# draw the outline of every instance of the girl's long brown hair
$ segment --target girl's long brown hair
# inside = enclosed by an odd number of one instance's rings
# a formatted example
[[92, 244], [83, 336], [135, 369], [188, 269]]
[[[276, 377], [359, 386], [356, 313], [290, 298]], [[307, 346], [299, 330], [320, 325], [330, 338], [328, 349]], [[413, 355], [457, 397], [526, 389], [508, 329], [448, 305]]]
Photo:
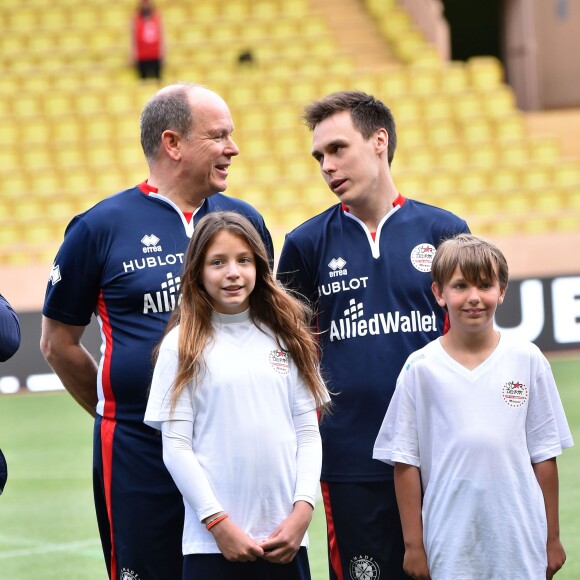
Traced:
[[275, 280], [270, 269], [266, 248], [256, 230], [246, 218], [234, 212], [212, 212], [200, 220], [196, 227], [186, 253], [184, 268], [181, 279], [181, 301], [171, 317], [164, 335], [179, 324], [178, 355], [178, 371], [172, 387], [171, 406], [173, 411], [178, 396], [192, 379], [196, 383], [204, 372], [203, 351], [213, 337], [214, 332], [211, 322], [213, 308], [208, 294], [204, 287], [202, 277], [204, 263], [208, 247], [219, 232], [226, 231], [240, 238], [249, 245], [254, 255], [256, 270], [256, 281], [254, 290], [250, 295], [250, 316], [253, 322], [262, 324], [273, 332], [276, 342], [281, 349], [288, 351], [320, 410], [326, 407], [328, 398], [327, 391], [319, 371], [319, 353], [317, 341], [308, 327], [311, 313], [305, 304], [290, 294]]

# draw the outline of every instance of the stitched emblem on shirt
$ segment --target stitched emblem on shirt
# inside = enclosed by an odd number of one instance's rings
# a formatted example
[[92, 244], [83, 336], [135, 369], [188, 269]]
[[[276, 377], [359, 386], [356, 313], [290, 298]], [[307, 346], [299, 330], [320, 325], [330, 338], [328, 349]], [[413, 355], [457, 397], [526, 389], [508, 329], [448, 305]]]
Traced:
[[121, 571], [120, 580], [139, 580], [139, 575], [135, 572], [132, 570], [128, 570], [130, 569], [123, 568]]
[[525, 384], [518, 381], [510, 381], [503, 386], [502, 395], [505, 402], [512, 407], [521, 407], [527, 401], [528, 395], [528, 390]]
[[281, 349], [275, 349], [269, 353], [269, 361], [275, 371], [282, 375], [288, 374], [289, 370], [289, 366], [288, 353]]
[[362, 556], [355, 557], [351, 559], [349, 569], [351, 580], [378, 580], [380, 576], [380, 569], [376, 561], [372, 557], [365, 555], [366, 556]]
[[432, 264], [436, 251], [435, 247], [429, 243], [423, 243], [416, 246], [411, 252], [410, 259], [413, 266], [418, 270], [422, 272], [430, 272]]

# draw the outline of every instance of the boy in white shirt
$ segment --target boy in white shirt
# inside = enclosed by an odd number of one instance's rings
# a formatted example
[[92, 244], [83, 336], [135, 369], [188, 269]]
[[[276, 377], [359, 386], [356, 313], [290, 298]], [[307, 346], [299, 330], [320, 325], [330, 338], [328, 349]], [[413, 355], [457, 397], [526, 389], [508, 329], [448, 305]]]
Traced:
[[557, 456], [573, 442], [549, 363], [534, 344], [501, 336], [493, 324], [496, 307], [503, 302], [508, 282], [508, 266], [500, 249], [473, 235], [461, 234], [440, 244], [432, 266], [432, 289], [439, 304], [449, 312], [450, 332], [410, 356], [401, 372], [395, 393], [374, 446], [373, 458], [395, 465], [395, 485], [405, 541], [404, 569], [413, 579], [494, 579], [505, 578], [526, 580], [551, 578], [567, 559], [559, 537]]

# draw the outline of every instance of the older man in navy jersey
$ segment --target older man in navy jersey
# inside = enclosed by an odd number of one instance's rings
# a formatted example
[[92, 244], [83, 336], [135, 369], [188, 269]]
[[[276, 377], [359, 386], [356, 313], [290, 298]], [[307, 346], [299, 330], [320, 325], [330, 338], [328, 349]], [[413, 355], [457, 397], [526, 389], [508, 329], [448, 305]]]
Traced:
[[[183, 510], [182, 497], [163, 463], [160, 433], [142, 424], [152, 372], [151, 355], [179, 298], [180, 278], [184, 255], [197, 221], [207, 213], [220, 210], [235, 210], [252, 220], [273, 257], [272, 240], [260, 214], [247, 203], [218, 193], [226, 189], [230, 163], [240, 151], [232, 138], [234, 125], [227, 105], [220, 96], [204, 87], [185, 83], [164, 87], [149, 100], [141, 114], [141, 142], [149, 168], [149, 178], [139, 185], [113, 195], [72, 220], [55, 259], [46, 294], [43, 316], [41, 347], [44, 356], [75, 400], [95, 418], [93, 469], [94, 495], [101, 539], [109, 577], [155, 580], [181, 579]], [[84, 348], [81, 341], [84, 329], [95, 313], [102, 331], [102, 357], [98, 364]]]

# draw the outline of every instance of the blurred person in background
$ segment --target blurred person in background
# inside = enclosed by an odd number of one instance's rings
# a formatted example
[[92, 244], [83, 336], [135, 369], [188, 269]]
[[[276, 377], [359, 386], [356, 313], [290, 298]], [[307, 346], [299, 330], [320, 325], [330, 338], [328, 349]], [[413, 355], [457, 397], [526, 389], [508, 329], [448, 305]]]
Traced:
[[[186, 249], [198, 221], [211, 211], [235, 211], [247, 217], [263, 239], [271, 261], [274, 257], [271, 237], [260, 214], [247, 203], [216, 192], [225, 191], [230, 164], [239, 151], [232, 137], [234, 126], [228, 106], [219, 95], [200, 85], [181, 83], [163, 88], [146, 103], [141, 115], [141, 143], [150, 170], [145, 182], [107, 198], [71, 221], [66, 230], [64, 241], [56, 256], [47, 288], [43, 314], [41, 351], [73, 398], [95, 418], [93, 469], [94, 496], [101, 541], [110, 578], [138, 578], [150, 580], [181, 579], [182, 570], [181, 538], [184, 518], [183, 498], [163, 463], [161, 434], [143, 423], [152, 374], [152, 349], [161, 339], [170, 316], [180, 299], [180, 278]], [[98, 364], [81, 344], [82, 334], [95, 313], [102, 333], [101, 359]]]
[[333, 413], [320, 425], [323, 445], [322, 490], [327, 520], [330, 580], [360, 577], [397, 579], [406, 577], [403, 568], [404, 546], [393, 481], [393, 468], [372, 458], [375, 439], [395, 387], [396, 379], [408, 355], [443, 333], [445, 313], [431, 292], [430, 267], [437, 246], [444, 238], [469, 230], [465, 221], [446, 211], [405, 197], [396, 188], [390, 169], [396, 146], [395, 120], [388, 106], [370, 95], [355, 91], [342, 91], [327, 96], [305, 107], [304, 120], [313, 133], [312, 154], [319, 165], [322, 176], [340, 202], [287, 234], [276, 274], [286, 286], [306, 297], [315, 312], [314, 324], [319, 334], [322, 354], [321, 371], [333, 396]]
[[140, 79], [152, 78], [160, 80], [162, 76], [163, 61], [165, 53], [162, 18], [151, 0], [140, 0], [132, 19], [131, 35], [132, 45], [132, 59]]
[[7, 300], [0, 294], [0, 362], [4, 362], [13, 356], [19, 348], [21, 339], [19, 318]]

